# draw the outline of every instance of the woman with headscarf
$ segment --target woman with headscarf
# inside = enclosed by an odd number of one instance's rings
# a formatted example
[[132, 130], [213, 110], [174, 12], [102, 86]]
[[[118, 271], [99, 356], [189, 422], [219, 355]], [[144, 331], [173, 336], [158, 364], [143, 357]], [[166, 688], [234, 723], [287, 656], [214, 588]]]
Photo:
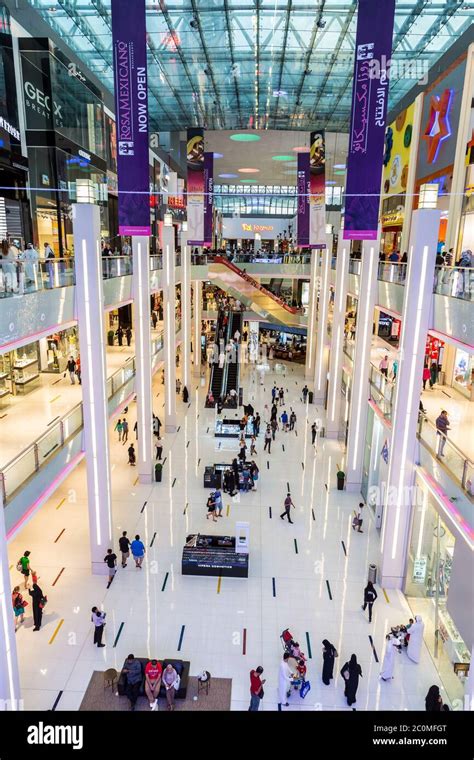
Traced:
[[360, 665], [358, 664], [356, 655], [352, 653], [350, 660], [346, 662], [340, 672], [342, 677], [344, 678], [345, 684], [344, 697], [345, 695], [349, 706], [356, 702], [356, 695], [359, 681], [359, 677], [362, 677], [362, 673]]
[[325, 685], [330, 685], [330, 681], [333, 677], [334, 661], [338, 654], [334, 646], [326, 639], [322, 641], [323, 647], [323, 663], [322, 680]]
[[41, 627], [43, 610], [44, 605], [43, 600], [44, 598], [42, 590], [37, 583], [34, 583], [32, 589], [29, 589], [29, 593], [32, 598], [33, 615], [34, 621], [34, 626], [33, 631], [39, 631]]
[[438, 685], [432, 685], [429, 690], [426, 696], [425, 701], [425, 708], [427, 712], [441, 712], [443, 704]]
[[396, 650], [401, 651], [398, 639], [390, 632], [386, 637], [386, 646], [380, 676], [385, 681], [393, 680]]
[[420, 615], [415, 615], [415, 622], [410, 627], [409, 631], [410, 635], [407, 648], [407, 655], [414, 663], [420, 663], [422, 644], [423, 644], [424, 624]]

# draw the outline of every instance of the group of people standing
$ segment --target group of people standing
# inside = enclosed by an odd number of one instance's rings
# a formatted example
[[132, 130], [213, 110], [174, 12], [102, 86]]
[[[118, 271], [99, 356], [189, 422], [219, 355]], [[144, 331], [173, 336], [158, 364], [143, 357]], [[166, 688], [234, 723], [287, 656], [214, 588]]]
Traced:
[[[34, 624], [33, 631], [35, 632], [41, 630], [43, 611], [47, 603], [47, 599], [38, 583], [39, 576], [36, 571], [31, 568], [30, 563], [30, 558], [31, 552], [27, 549], [17, 563], [17, 570], [24, 576], [24, 588], [28, 593], [31, 598]], [[15, 618], [15, 633], [24, 622], [25, 609], [29, 603], [23, 596], [19, 584], [12, 590], [12, 605]], [[30, 576], [33, 584], [29, 589]]]

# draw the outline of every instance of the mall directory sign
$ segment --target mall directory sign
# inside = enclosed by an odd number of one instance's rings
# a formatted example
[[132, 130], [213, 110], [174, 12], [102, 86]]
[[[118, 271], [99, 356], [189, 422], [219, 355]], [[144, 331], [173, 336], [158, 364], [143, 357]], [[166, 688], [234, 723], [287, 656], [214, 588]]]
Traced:
[[344, 240], [376, 240], [377, 233], [386, 118], [395, 6], [395, 0], [359, 0], [353, 85], [351, 121], [349, 137], [344, 228]]
[[146, 28], [145, 0], [134, 0], [132, 19], [129, 0], [112, 0], [112, 24], [116, 117], [119, 206], [119, 235], [150, 235], [149, 175], [148, 112], [147, 87]]

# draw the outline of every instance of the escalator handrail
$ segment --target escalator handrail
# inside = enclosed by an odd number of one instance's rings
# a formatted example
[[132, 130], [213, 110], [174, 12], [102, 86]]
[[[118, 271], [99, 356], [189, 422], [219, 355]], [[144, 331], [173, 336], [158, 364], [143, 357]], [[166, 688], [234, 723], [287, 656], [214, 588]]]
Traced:
[[245, 273], [231, 262], [224, 258], [216, 255], [214, 258], [215, 263], [219, 263], [224, 265], [233, 271], [248, 282], [254, 287], [277, 303], [283, 309], [292, 314], [298, 314], [298, 309], [290, 306], [284, 301], [272, 293], [245, 272]]
[[[221, 387], [221, 398], [225, 399], [227, 393], [228, 371], [229, 362], [227, 361], [228, 357], [226, 354]], [[233, 334], [234, 311], [230, 309], [230, 311], [227, 329], [227, 335], [225, 343], [225, 348], [228, 344]]]

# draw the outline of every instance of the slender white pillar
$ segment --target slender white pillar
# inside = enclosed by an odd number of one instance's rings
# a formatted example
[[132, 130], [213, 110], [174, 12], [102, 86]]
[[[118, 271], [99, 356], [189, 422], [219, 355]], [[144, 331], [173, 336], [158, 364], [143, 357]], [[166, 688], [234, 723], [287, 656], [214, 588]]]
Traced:
[[332, 253], [333, 235], [327, 235], [326, 242], [326, 247], [322, 252], [321, 278], [319, 283], [319, 304], [317, 314], [317, 334], [315, 354], [314, 399], [314, 404], [319, 404], [324, 403], [326, 394], [328, 366], [327, 334], [329, 295], [329, 289], [330, 269]]
[[135, 383], [137, 407], [138, 439], [138, 454], [137, 458], [139, 483], [151, 483], [153, 470], [153, 441], [152, 384], [151, 339], [150, 310], [149, 241], [149, 237], [133, 236], [132, 241], [133, 269], [133, 278], [135, 345], [136, 350], [135, 357], [136, 378]]
[[194, 280], [193, 283], [194, 305], [194, 328], [193, 351], [193, 374], [199, 376], [201, 368], [201, 323], [202, 301], [202, 282], [199, 280]]
[[175, 256], [174, 229], [172, 224], [168, 226], [165, 221], [163, 228], [163, 295], [164, 317], [164, 357], [165, 379], [165, 432], [175, 432], [177, 424], [176, 409], [176, 339], [175, 306], [176, 297], [175, 288]]
[[78, 203], [73, 205], [73, 232], [76, 276], [75, 301], [79, 330], [79, 341], [81, 364], [84, 432], [83, 437], [83, 447], [86, 453], [87, 485], [92, 572], [98, 574], [107, 574], [107, 568], [103, 560], [112, 540], [110, 468], [108, 418], [107, 380], [104, 338], [104, 308], [100, 238], [100, 218], [98, 205]]
[[[0, 710], [18, 711], [22, 708], [19, 672], [11, 596], [12, 590], [9, 569], [8, 549], [4, 516], [4, 508], [2, 496], [0, 491], [0, 633]], [[21, 587], [21, 592], [29, 599], [27, 592]]]
[[340, 419], [340, 410], [342, 379], [342, 362], [344, 335], [344, 329], [347, 295], [350, 242], [343, 239], [342, 230], [339, 235], [336, 265], [336, 280], [329, 363], [329, 378], [326, 425], [326, 438], [337, 438], [339, 433]]
[[376, 241], [364, 241], [362, 245], [362, 257], [356, 330], [352, 379], [351, 402], [349, 420], [347, 447], [346, 489], [352, 491], [359, 491], [362, 483], [362, 471], [368, 411], [370, 359], [373, 325], [373, 317], [378, 285], [377, 275], [380, 245], [380, 227]]
[[183, 222], [181, 237], [181, 253], [182, 287], [181, 297], [182, 313], [182, 378], [183, 384], [190, 393], [191, 373], [191, 301], [191, 286], [190, 282], [191, 260], [190, 246], [187, 243], [187, 222]]
[[390, 588], [401, 588], [403, 583], [412, 504], [411, 494], [415, 476], [416, 435], [426, 338], [430, 322], [430, 313], [433, 297], [433, 282], [440, 214], [437, 210], [420, 209], [413, 213], [408, 258], [408, 269], [405, 287], [402, 321], [402, 334], [399, 369], [397, 374], [396, 393], [389, 458], [388, 478], [383, 501], [384, 505], [381, 545], [380, 585]]
[[305, 377], [310, 379], [314, 376], [316, 348], [316, 318], [317, 308], [318, 278], [317, 276], [318, 270], [319, 250], [311, 250], [311, 271], [309, 289], [309, 305], [307, 335], [307, 349], [306, 354]]
[[446, 251], [453, 247], [455, 255], [459, 252], [458, 247], [462, 210], [465, 194], [466, 171], [465, 158], [466, 146], [472, 135], [472, 95], [474, 87], [474, 44], [471, 43], [467, 51], [466, 66], [462, 93], [462, 97], [458, 128], [449, 202], [448, 219], [446, 237]]

